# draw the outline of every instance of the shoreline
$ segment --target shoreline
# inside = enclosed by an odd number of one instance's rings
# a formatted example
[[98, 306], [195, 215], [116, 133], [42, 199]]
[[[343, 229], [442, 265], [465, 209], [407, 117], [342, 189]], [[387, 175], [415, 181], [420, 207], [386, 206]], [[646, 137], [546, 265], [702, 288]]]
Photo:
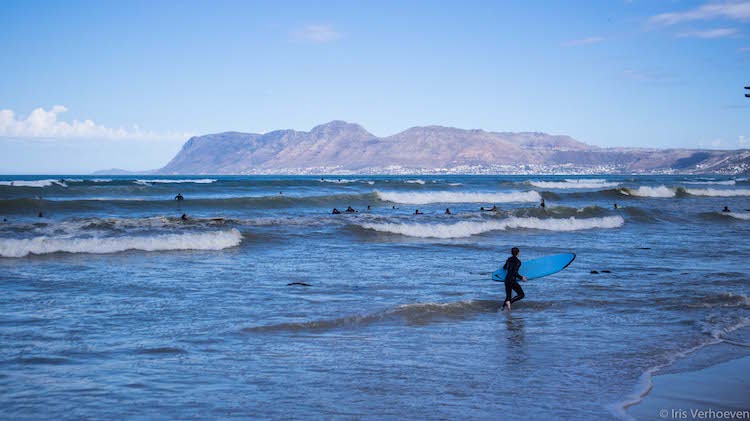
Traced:
[[[750, 419], [750, 413], [741, 411], [750, 411], [750, 354], [744, 344], [721, 341], [701, 345], [678, 354], [669, 362], [647, 370], [641, 377], [640, 383], [644, 383], [644, 391], [624, 402], [619, 403], [615, 409], [615, 415], [622, 419], [698, 419], [719, 418], [715, 411], [730, 411], [720, 415], [725, 419]], [[707, 411], [702, 414], [696, 411]]]

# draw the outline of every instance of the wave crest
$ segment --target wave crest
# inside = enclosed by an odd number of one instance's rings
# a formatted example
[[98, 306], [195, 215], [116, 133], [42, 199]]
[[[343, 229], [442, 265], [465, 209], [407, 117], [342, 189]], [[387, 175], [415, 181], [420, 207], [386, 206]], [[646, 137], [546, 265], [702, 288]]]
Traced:
[[715, 188], [697, 189], [688, 188], [684, 191], [690, 195], [697, 196], [723, 197], [744, 196], [750, 196], [750, 189], [713, 189]]
[[620, 183], [612, 182], [608, 182], [603, 179], [567, 179], [563, 181], [528, 181], [528, 183], [535, 187], [547, 189], [590, 189], [609, 188], [618, 186]]
[[663, 185], [655, 187], [643, 186], [633, 189], [629, 188], [625, 188], [619, 189], [621, 193], [626, 195], [644, 197], [667, 198], [676, 196], [676, 190]]
[[438, 191], [428, 192], [385, 192], [376, 190], [375, 193], [380, 200], [397, 203], [418, 205], [436, 203], [498, 203], [521, 202], [536, 202], [541, 200], [541, 197], [537, 191], [517, 192], [481, 193], [463, 192]]
[[421, 238], [439, 238], [444, 239], [469, 237], [487, 232], [517, 228], [526, 229], [534, 229], [554, 231], [573, 231], [600, 228], [618, 228], [624, 224], [624, 219], [619, 216], [611, 216], [607, 217], [578, 219], [572, 217], [565, 219], [542, 219], [534, 217], [523, 218], [513, 217], [497, 221], [464, 221], [452, 224], [439, 223], [435, 224], [403, 223], [366, 223], [359, 225], [363, 228], [380, 232], [390, 233]]
[[147, 236], [66, 238], [62, 237], [39, 236], [27, 239], [0, 239], [0, 257], [22, 257], [32, 254], [40, 255], [59, 252], [78, 253], [114, 253], [129, 250], [157, 251], [166, 250], [219, 250], [239, 245], [242, 240], [242, 235], [236, 228], [224, 231], [202, 232], [198, 233], [166, 234]]

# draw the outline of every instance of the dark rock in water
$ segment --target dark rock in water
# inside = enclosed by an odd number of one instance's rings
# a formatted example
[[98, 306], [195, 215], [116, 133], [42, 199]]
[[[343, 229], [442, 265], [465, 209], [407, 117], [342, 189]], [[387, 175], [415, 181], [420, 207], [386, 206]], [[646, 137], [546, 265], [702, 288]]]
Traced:
[[302, 286], [311, 286], [310, 284], [299, 282], [295, 282], [287, 284], [287, 286], [299, 285]]
[[609, 270], [601, 270], [601, 273], [613, 273]]
[[599, 274], [599, 272], [595, 270], [591, 270], [590, 273], [593, 274]]

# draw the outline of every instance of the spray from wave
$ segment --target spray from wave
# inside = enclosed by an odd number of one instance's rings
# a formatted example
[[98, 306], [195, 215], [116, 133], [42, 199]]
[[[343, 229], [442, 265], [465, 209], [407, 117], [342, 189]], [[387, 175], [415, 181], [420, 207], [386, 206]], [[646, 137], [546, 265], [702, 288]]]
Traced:
[[0, 256], [20, 258], [33, 253], [37, 255], [61, 252], [74, 253], [114, 253], [129, 250], [157, 251], [166, 250], [219, 250], [239, 245], [242, 240], [242, 235], [236, 228], [224, 231], [202, 232], [196, 232], [177, 234], [164, 234], [148, 236], [104, 237], [64, 237], [40, 236], [28, 239], [0, 239]]
[[58, 185], [64, 187], [68, 187], [65, 183], [59, 180], [49, 179], [42, 180], [12, 180], [0, 181], [0, 185], [6, 186], [19, 187], [30, 187], [39, 188], [48, 187], [54, 185]]
[[689, 188], [684, 191], [690, 195], [697, 196], [724, 197], [745, 196], [750, 196], [750, 189], [715, 189], [711, 188], [703, 189], [693, 189]]
[[366, 223], [359, 225], [363, 228], [379, 232], [398, 234], [412, 237], [449, 239], [454, 238], [463, 238], [481, 234], [486, 232], [518, 228], [525, 229], [533, 229], [555, 231], [573, 231], [600, 228], [618, 228], [624, 224], [624, 219], [619, 216], [610, 216], [608, 217], [579, 219], [572, 217], [565, 219], [542, 219], [534, 217], [524, 218], [512, 217], [497, 221], [464, 221], [452, 224], [386, 223]]
[[426, 192], [385, 192], [376, 190], [375, 193], [380, 200], [397, 203], [418, 205], [420, 204], [443, 203], [499, 203], [522, 202], [535, 202], [541, 200], [541, 197], [537, 191], [517, 192], [477, 193], [440, 191]]
[[165, 184], [191, 183], [202, 184], [209, 184], [214, 183], [218, 181], [217, 179], [151, 179], [147, 180], [143, 179], [139, 179], [134, 181], [136, 184], [147, 185], [164, 183]]
[[711, 185], [735, 185], [737, 181], [733, 180], [724, 180], [722, 181], [687, 181], [684, 183], [688, 184], [692, 184]]
[[620, 189], [621, 193], [626, 195], [642, 197], [667, 198], [676, 196], [676, 190], [662, 185], [657, 187], [643, 186], [633, 189], [628, 188], [624, 188]]
[[563, 181], [528, 181], [528, 183], [535, 187], [549, 189], [590, 189], [609, 188], [618, 186], [620, 183], [612, 182], [608, 182], [604, 179], [567, 179]]
[[716, 213], [725, 216], [743, 220], [750, 220], [750, 212], [718, 212]]

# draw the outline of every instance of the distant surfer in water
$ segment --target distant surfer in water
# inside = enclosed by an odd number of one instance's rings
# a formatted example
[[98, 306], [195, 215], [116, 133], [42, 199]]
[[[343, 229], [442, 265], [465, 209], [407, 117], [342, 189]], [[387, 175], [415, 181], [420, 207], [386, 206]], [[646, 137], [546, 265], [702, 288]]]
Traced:
[[727, 207], [729, 206], [725, 206], [723, 210], [721, 211], [723, 212], [727, 212], [727, 213], [731, 212], [729, 208]]
[[341, 213], [337, 208], [333, 208], [332, 214], [341, 214]]
[[422, 211], [421, 213], [417, 208], [414, 214], [415, 215], [423, 215]]
[[358, 212], [350, 206], [346, 209], [346, 212], [351, 213], [353, 213]]
[[[503, 269], [508, 270], [504, 281], [506, 293], [506, 298], [504, 302], [503, 307], [507, 306], [509, 312], [511, 309], [511, 304], [526, 297], [518, 281], [518, 280], [527, 281], [526, 277], [522, 276], [518, 273], [522, 263], [518, 258], [520, 251], [516, 246], [511, 249], [512, 256], [507, 259]], [[512, 291], [515, 291], [517, 295], [511, 299]]]
[[174, 200], [180, 201], [184, 200], [184, 197], [180, 194], [182, 193], [178, 193], [178, 195], [174, 197], [176, 198]]
[[542, 198], [540, 205], [541, 208], [546, 208], [546, 206], [544, 198]]
[[188, 218], [187, 214], [183, 213], [181, 217], [182, 220], [187, 221], [188, 219]]
[[614, 203], [614, 209], [617, 210], [618, 208], [618, 207], [617, 203]]
[[447, 215], [451, 215], [451, 212], [449, 208], [446, 208], [445, 214]]

